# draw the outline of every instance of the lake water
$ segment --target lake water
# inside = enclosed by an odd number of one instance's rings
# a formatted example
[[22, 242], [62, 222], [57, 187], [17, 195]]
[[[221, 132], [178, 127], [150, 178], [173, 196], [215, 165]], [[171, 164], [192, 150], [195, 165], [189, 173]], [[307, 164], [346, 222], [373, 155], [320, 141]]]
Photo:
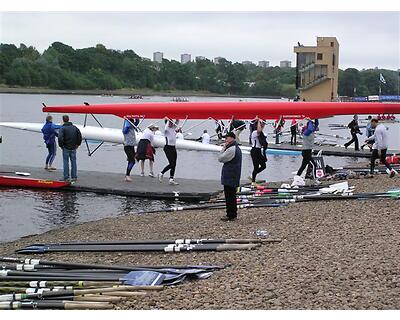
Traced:
[[[160, 208], [171, 205], [164, 201], [139, 199], [130, 197], [111, 196], [88, 193], [77, 193], [0, 189], [0, 241], [10, 241], [29, 234], [42, 232], [52, 229], [107, 217], [123, 215], [133, 211]], [[152, 101], [171, 101], [170, 97], [152, 96], [139, 101], [116, 96], [111, 97], [67, 95], [0, 94], [0, 121], [21, 122], [44, 122], [46, 115], [42, 111], [42, 103], [49, 105], [80, 104], [86, 102], [91, 104], [108, 103], [130, 103]], [[43, 167], [47, 152], [41, 134], [0, 127], [0, 134], [3, 138], [0, 148], [0, 164], [4, 164], [24, 166]], [[219, 180], [221, 167], [217, 160], [217, 154], [209, 152], [185, 151], [178, 151], [178, 161], [175, 179], [184, 178]], [[122, 179], [126, 166], [126, 158], [121, 145], [105, 144], [89, 158], [83, 144], [78, 153], [78, 169], [120, 173]], [[269, 156], [266, 170], [257, 177], [271, 181], [285, 180], [293, 176], [292, 172], [297, 170], [301, 162], [301, 157], [295, 156]], [[328, 123], [347, 124], [351, 119], [350, 115], [321, 120], [320, 129], [321, 133], [349, 136], [347, 130], [330, 131]], [[325, 157], [325, 163], [334, 167], [353, 164], [361, 160], [342, 157]], [[100, 116], [97, 117], [104, 127], [121, 128], [123, 120], [114, 116]], [[200, 137], [205, 128], [212, 136], [215, 124], [210, 121], [190, 130], [190, 137]], [[388, 124], [391, 133], [390, 148], [400, 149], [399, 140], [400, 132], [399, 125]], [[159, 150], [156, 155], [155, 164], [155, 172], [159, 172], [167, 163], [163, 150]], [[244, 155], [243, 163], [242, 178], [249, 176], [253, 170], [250, 155]], [[190, 101], [238, 101], [238, 98], [188, 97]], [[84, 115], [71, 114], [71, 121], [76, 124], [83, 124]], [[61, 152], [59, 151], [53, 166], [62, 168]], [[185, 125], [186, 130], [200, 122], [198, 121], [188, 121]], [[272, 142], [272, 126], [266, 126], [266, 132]], [[54, 122], [59, 123], [61, 119], [61, 114], [53, 114]], [[241, 136], [242, 140], [247, 140], [248, 131], [244, 131]], [[131, 173], [138, 174], [140, 169], [136, 165]], [[88, 125], [97, 125], [93, 119], [89, 119]], [[142, 127], [155, 120], [144, 120]], [[254, 101], [261, 100], [244, 98], [240, 100]], [[342, 145], [344, 140], [338, 140]], [[365, 137], [360, 137], [360, 142]]]

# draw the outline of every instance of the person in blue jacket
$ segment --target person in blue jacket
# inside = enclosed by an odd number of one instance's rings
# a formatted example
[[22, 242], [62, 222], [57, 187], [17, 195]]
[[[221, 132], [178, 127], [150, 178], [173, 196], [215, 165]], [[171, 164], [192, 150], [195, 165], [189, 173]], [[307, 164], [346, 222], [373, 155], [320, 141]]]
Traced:
[[315, 133], [318, 129], [319, 123], [318, 119], [313, 120], [309, 119], [308, 120], [307, 124], [303, 127], [303, 145], [302, 156], [303, 158], [302, 163], [297, 173], [297, 176], [301, 176], [304, 170], [311, 161], [315, 167], [315, 163], [312, 157], [312, 150], [314, 146]]
[[46, 116], [46, 122], [42, 128], [41, 131], [43, 134], [44, 143], [46, 144], [46, 148], [48, 149], [48, 154], [46, 158], [45, 165], [45, 170], [57, 170], [52, 165], [56, 155], [56, 150], [57, 148], [55, 139], [58, 135], [57, 130], [62, 127], [59, 125], [57, 125], [52, 122], [53, 119], [51, 115]]
[[127, 157], [128, 164], [126, 170], [125, 181], [129, 182], [132, 181], [130, 175], [131, 171], [135, 164], [135, 150], [136, 138], [137, 126], [139, 123], [139, 119], [135, 118], [124, 119], [124, 123], [122, 131], [124, 138], [124, 151]]

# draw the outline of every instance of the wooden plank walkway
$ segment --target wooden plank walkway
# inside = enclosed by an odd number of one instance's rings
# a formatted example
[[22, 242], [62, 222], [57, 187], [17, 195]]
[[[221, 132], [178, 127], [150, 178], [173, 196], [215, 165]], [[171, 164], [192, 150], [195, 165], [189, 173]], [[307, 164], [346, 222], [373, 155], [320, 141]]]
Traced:
[[[190, 179], [177, 179], [178, 185], [168, 185], [168, 178], [164, 178], [164, 182], [160, 183], [157, 178], [143, 177], [132, 175], [132, 182], [124, 182], [124, 174], [112, 173], [107, 173], [95, 171], [88, 171], [78, 170], [78, 181], [69, 187], [61, 189], [64, 190], [86, 192], [92, 192], [102, 194], [112, 194], [124, 196], [144, 197], [157, 199], [186, 200], [196, 201], [201, 200], [206, 200], [222, 191], [223, 189], [219, 181], [198, 180]], [[0, 171], [25, 172], [32, 174], [28, 177], [42, 179], [59, 180], [62, 176], [62, 169], [50, 172], [42, 168], [19, 166], [0, 165]], [[13, 174], [2, 174], [11, 176]]]

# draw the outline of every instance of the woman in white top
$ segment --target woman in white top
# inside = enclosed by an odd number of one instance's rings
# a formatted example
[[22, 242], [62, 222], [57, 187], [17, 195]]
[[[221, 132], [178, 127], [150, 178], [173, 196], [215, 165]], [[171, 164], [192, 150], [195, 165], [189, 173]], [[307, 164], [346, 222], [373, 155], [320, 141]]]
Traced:
[[266, 169], [266, 163], [267, 159], [265, 155], [265, 152], [267, 148], [267, 144], [265, 134], [264, 136], [263, 130], [265, 126], [265, 122], [259, 120], [256, 125], [257, 129], [252, 132], [251, 137], [251, 142], [252, 148], [250, 152], [253, 164], [252, 183], [255, 183], [256, 179], [256, 175]]
[[179, 130], [177, 126], [179, 120], [174, 121], [169, 119], [165, 119], [166, 123], [164, 131], [165, 139], [166, 143], [163, 149], [167, 158], [169, 163], [161, 172], [158, 176], [160, 182], [162, 182], [165, 173], [170, 170], [169, 184], [174, 185], [178, 184], [174, 179], [177, 157], [176, 146], [175, 148], [176, 142], [176, 137]]
[[140, 140], [139, 141], [137, 149], [136, 158], [140, 162], [141, 168], [141, 176], [144, 176], [144, 162], [147, 158], [149, 161], [149, 165], [150, 169], [149, 176], [154, 178], [153, 167], [155, 150], [152, 144], [154, 138], [154, 134], [159, 128], [153, 125], [145, 129]]

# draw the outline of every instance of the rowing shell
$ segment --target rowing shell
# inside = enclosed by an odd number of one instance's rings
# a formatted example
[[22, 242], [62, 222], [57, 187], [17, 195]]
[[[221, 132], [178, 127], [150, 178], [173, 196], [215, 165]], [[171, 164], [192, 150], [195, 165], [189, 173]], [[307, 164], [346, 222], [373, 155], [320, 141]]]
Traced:
[[[123, 134], [121, 129], [76, 125], [80, 129], [83, 139], [122, 144], [124, 140]], [[176, 139], [176, 148], [186, 150], [203, 151], [220, 152], [223, 147], [211, 144], [204, 144], [199, 142], [181, 139]], [[11, 122], [0, 122], [0, 126], [23, 130], [40, 133], [43, 126], [43, 123], [33, 123]], [[302, 154], [298, 151], [286, 150], [268, 149], [266, 154], [277, 155], [288, 155], [292, 156]], [[165, 137], [161, 135], [154, 135], [153, 147], [161, 148], [165, 146]], [[245, 153], [249, 153], [251, 148], [243, 146], [241, 148]], [[137, 141], [139, 141], [143, 133], [137, 132]]]
[[66, 187], [70, 184], [69, 182], [49, 180], [43, 179], [23, 178], [19, 177], [7, 176], [0, 175], [0, 187], [15, 187], [32, 188], [55, 189]]
[[151, 102], [141, 103], [119, 104], [81, 105], [47, 106], [43, 107], [43, 112], [68, 113], [93, 114], [109, 114], [124, 118], [129, 116], [136, 117], [144, 117], [148, 119], [161, 119], [165, 117], [172, 119], [206, 119], [210, 118], [219, 119], [229, 119], [233, 118], [245, 120], [249, 120], [258, 117], [264, 119], [277, 119], [281, 117], [288, 118], [324, 118], [338, 115], [371, 114], [400, 114], [400, 103], [383, 103], [373, 102], [367, 103], [361, 102], [297, 102], [243, 101], [241, 102]]

